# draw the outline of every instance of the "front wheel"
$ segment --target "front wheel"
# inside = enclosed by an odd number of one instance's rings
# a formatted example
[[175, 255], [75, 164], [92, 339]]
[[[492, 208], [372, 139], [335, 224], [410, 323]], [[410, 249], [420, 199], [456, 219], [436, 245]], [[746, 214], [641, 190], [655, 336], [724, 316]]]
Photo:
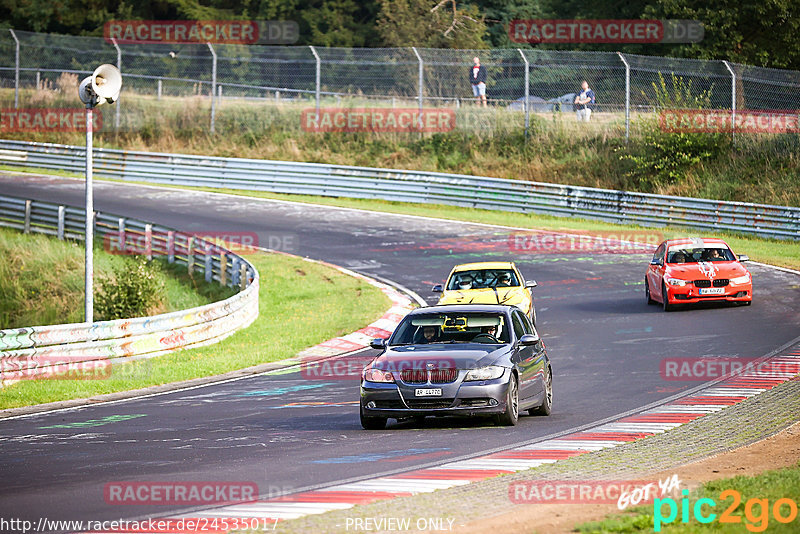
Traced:
[[496, 417], [496, 423], [505, 426], [513, 426], [517, 424], [519, 415], [518, 411], [519, 407], [519, 395], [518, 384], [516, 376], [512, 372], [509, 382], [506, 398], [506, 408], [504, 412]]
[[388, 418], [384, 417], [377, 417], [365, 416], [362, 408], [360, 408], [360, 419], [361, 425], [364, 429], [369, 430], [381, 430], [385, 429]]
[[646, 301], [648, 305], [656, 304], [656, 301], [652, 299], [648, 281], [646, 277], [645, 280], [645, 291]]
[[662, 281], [662, 302], [663, 310], [666, 312], [672, 311], [675, 306], [670, 304], [665, 284]]
[[542, 403], [539, 407], [529, 409], [528, 412], [531, 415], [549, 416], [551, 414], [553, 393], [552, 384], [552, 370], [548, 367], [545, 379], [545, 397]]

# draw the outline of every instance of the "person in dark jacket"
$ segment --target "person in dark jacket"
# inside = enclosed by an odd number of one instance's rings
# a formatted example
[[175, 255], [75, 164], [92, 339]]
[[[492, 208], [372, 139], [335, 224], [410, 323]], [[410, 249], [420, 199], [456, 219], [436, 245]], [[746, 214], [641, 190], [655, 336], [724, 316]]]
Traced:
[[487, 71], [485, 66], [481, 66], [479, 57], [473, 57], [474, 66], [470, 68], [469, 77], [473, 92], [479, 107], [482, 103], [483, 107], [487, 107], [486, 90]]

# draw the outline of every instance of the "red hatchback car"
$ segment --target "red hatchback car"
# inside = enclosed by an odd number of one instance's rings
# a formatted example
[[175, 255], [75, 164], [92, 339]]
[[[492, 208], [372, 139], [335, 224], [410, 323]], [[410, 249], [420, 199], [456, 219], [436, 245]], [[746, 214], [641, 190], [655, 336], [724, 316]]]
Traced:
[[705, 301], [721, 301], [734, 302], [744, 305], [750, 305], [752, 300], [752, 280], [750, 272], [742, 263], [750, 260], [746, 255], [735, 256], [725, 241], [714, 238], [684, 238], [663, 241], [654, 254], [645, 277], [645, 291], [648, 304], [661, 303], [665, 311], [673, 309], [676, 304], [687, 304]]

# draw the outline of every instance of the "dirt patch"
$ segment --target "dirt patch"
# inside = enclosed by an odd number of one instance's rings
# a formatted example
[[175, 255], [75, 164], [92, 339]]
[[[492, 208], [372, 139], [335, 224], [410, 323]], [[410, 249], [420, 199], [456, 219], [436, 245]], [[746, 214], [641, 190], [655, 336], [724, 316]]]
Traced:
[[306, 272], [304, 270], [297, 268], [295, 268], [295, 273], [299, 275], [300, 276], [306, 276]]
[[[684, 487], [695, 488], [703, 482], [740, 475], [752, 476], [765, 471], [797, 465], [800, 454], [800, 422], [773, 436], [745, 447], [721, 454], [671, 470], [648, 475], [647, 479], [664, 479], [676, 473]], [[515, 532], [568, 533], [579, 524], [589, 521], [601, 520], [607, 515], [618, 511], [615, 504], [532, 504], [516, 506], [514, 511], [489, 518], [477, 520], [455, 528], [452, 532], [475, 534], [495, 534], [499, 532]]]

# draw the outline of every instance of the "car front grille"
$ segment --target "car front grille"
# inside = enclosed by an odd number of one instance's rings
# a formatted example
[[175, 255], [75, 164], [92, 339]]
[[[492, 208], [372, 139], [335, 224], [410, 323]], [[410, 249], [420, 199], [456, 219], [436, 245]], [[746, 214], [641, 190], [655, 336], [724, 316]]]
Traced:
[[410, 409], [437, 409], [448, 408], [453, 404], [453, 399], [428, 399], [424, 400], [410, 399], [405, 401]]
[[[712, 286], [712, 280], [694, 280], [693, 282], [695, 287], [702, 288], [707, 288]], [[729, 279], [713, 279], [713, 287], [727, 287], [729, 284]]]
[[439, 369], [428, 370], [414, 369], [406, 369], [401, 371], [401, 378], [404, 383], [411, 384], [423, 384], [428, 382], [428, 376], [430, 373], [430, 382], [434, 384], [439, 384], [450, 383], [456, 380], [458, 373], [457, 369], [453, 368], [443, 368]]
[[694, 280], [694, 286], [700, 288], [704, 288], [711, 287], [711, 281], [709, 280]]
[[716, 287], [725, 287], [729, 285], [729, 280], [727, 279], [717, 279], [713, 280], [713, 286]]

